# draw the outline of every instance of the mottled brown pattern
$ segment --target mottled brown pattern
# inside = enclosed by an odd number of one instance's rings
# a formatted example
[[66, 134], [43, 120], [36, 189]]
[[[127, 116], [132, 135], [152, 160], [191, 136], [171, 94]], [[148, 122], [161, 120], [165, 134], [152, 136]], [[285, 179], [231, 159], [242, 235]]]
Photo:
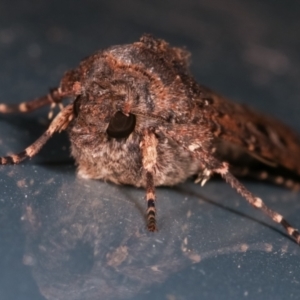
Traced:
[[71, 144], [71, 152], [78, 166], [78, 174], [84, 178], [108, 180], [117, 184], [129, 184], [146, 188], [148, 230], [156, 231], [155, 186], [164, 185], [174, 185], [185, 180], [192, 175], [197, 175], [197, 181], [203, 184], [215, 173], [220, 175], [254, 207], [259, 209], [286, 229], [288, 234], [300, 244], [300, 234], [278, 213], [269, 209], [261, 200], [250, 193], [232, 174], [257, 174], [257, 167], [260, 167], [257, 178], [268, 179], [270, 171], [285, 172], [287, 178], [271, 177], [277, 183], [292, 187], [300, 182], [300, 162], [297, 157], [300, 152], [300, 142], [297, 136], [287, 127], [276, 120], [262, 115], [243, 105], [232, 103], [197, 83], [189, 73], [188, 66], [189, 53], [184, 50], [170, 46], [164, 41], [145, 35], [139, 41], [132, 44], [116, 46], [98, 52], [82, 61], [78, 67], [65, 73], [58, 88], [51, 91], [49, 95], [18, 106], [0, 105], [0, 112], [4, 113], [14, 111], [26, 112], [54, 102], [59, 103], [64, 97], [70, 97], [76, 101], [63, 109], [43, 136], [19, 155], [1, 158], [1, 164], [16, 163], [27, 157], [31, 157], [36, 154], [53, 133], [68, 128]]
[[256, 158], [275, 166], [281, 166], [290, 170], [300, 175], [300, 160], [298, 158], [300, 151], [300, 140], [298, 135], [285, 125], [279, 121], [269, 116], [264, 115], [253, 110], [245, 105], [234, 103], [226, 99], [207, 89], [205, 94], [212, 99], [214, 112], [212, 118], [215, 123], [222, 128], [221, 132], [216, 132], [216, 137], [220, 139], [242, 148], [243, 150]]

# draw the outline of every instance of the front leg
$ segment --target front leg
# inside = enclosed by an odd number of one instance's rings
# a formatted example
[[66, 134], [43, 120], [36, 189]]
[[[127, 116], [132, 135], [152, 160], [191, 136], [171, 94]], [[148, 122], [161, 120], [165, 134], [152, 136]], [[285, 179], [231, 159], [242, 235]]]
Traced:
[[74, 116], [73, 111], [73, 104], [69, 104], [57, 115], [51, 123], [48, 129], [32, 144], [23, 151], [21, 153], [8, 156], [0, 157], [0, 165], [13, 164], [17, 164], [27, 158], [31, 158], [37, 154], [48, 140], [52, 137], [55, 132], [59, 132], [66, 129]]
[[148, 230], [152, 232], [157, 231], [156, 219], [155, 217], [156, 213], [155, 204], [156, 199], [155, 194], [154, 178], [156, 165], [157, 161], [157, 147], [158, 141], [154, 134], [149, 130], [145, 130], [142, 141], [141, 140], [140, 147], [142, 156], [143, 174], [146, 179], [146, 192], [147, 210], [146, 215], [147, 213], [147, 226]]
[[19, 104], [8, 104], [0, 103], [0, 113], [6, 114], [9, 113], [27, 113], [35, 110], [47, 105], [53, 104], [57, 104], [61, 103], [64, 98], [65, 98], [70, 95], [67, 93], [63, 93], [60, 88], [55, 88], [50, 90], [50, 91], [47, 95], [31, 100], [32, 101], [23, 102]]

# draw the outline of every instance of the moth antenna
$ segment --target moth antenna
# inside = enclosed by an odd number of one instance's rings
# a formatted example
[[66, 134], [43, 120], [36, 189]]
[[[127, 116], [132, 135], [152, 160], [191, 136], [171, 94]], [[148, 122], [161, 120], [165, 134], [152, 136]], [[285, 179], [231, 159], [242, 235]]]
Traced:
[[27, 158], [30, 158], [37, 154], [44, 145], [52, 136], [55, 132], [59, 132], [66, 129], [73, 117], [73, 105], [69, 104], [57, 115], [51, 123], [49, 127], [40, 138], [39, 138], [32, 144], [23, 151], [21, 153], [4, 157], [0, 157], [0, 165], [11, 164], [17, 164]]
[[299, 231], [291, 226], [283, 217], [283, 216], [272, 210], [267, 206], [265, 204], [260, 198], [256, 197], [243, 186], [229, 171], [225, 172], [219, 172], [220, 175], [224, 178], [226, 182], [230, 184], [232, 188], [233, 188], [254, 207], [260, 210], [271, 218], [273, 221], [282, 225], [290, 236], [299, 244], [300, 244], [300, 235]]
[[17, 104], [0, 104], [0, 113], [27, 113], [35, 110], [47, 105], [54, 103], [60, 103], [67, 95], [63, 94], [60, 89], [61, 88], [55, 88], [50, 90], [48, 94], [32, 100], [30, 101], [24, 102]]

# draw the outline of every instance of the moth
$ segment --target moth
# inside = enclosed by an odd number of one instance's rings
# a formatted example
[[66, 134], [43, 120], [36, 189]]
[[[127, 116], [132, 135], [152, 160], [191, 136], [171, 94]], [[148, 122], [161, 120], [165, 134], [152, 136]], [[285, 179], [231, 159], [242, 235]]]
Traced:
[[46, 105], [61, 104], [66, 97], [72, 100], [55, 117], [46, 131], [41, 137], [19, 154], [1, 157], [0, 164], [16, 164], [37, 154], [54, 133], [67, 129], [71, 143], [71, 154], [74, 158], [78, 167], [78, 175], [84, 178], [105, 180], [118, 184], [127, 184], [145, 188], [147, 204], [147, 227], [149, 231], [156, 231], [155, 187], [161, 185], [172, 186], [184, 181], [191, 176], [196, 176], [196, 182], [202, 185], [214, 174], [218, 174], [249, 203], [283, 226], [289, 235], [300, 245], [300, 235], [298, 230], [294, 228], [278, 213], [268, 208], [264, 202], [246, 189], [234, 176], [247, 175], [262, 179], [267, 179], [291, 188], [299, 188], [300, 178], [300, 140], [294, 132], [279, 121], [255, 111], [244, 105], [233, 103], [196, 82], [190, 74], [188, 66], [190, 54], [184, 49], [173, 47], [163, 40], [154, 38], [150, 35], [143, 35], [137, 43], [114, 46], [96, 53], [83, 60], [78, 67], [65, 73], [58, 87], [53, 89], [45, 96], [17, 105], [0, 104], [0, 113], [22, 112], [27, 113]]

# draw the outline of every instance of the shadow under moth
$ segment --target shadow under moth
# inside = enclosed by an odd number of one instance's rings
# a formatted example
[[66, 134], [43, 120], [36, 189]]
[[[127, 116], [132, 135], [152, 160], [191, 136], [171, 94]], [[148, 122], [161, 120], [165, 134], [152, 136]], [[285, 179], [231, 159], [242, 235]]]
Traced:
[[238, 192], [245, 200], [284, 227], [288, 234], [300, 245], [300, 234], [278, 213], [268, 208], [264, 202], [246, 189], [234, 176], [245, 175], [274, 182], [294, 189], [299, 187], [300, 179], [300, 141], [296, 134], [281, 122], [257, 112], [246, 106], [231, 102], [196, 82], [190, 74], [188, 69], [189, 53], [184, 49], [172, 47], [163, 40], [156, 39], [149, 35], [143, 35], [139, 41], [131, 44], [114, 46], [91, 55], [81, 62], [78, 67], [65, 73], [58, 87], [45, 96], [16, 105], [0, 104], [0, 113], [22, 112], [26, 113], [47, 105], [61, 104], [64, 98], [72, 101], [60, 110], [44, 134], [21, 153], [0, 158], [0, 164], [16, 164], [37, 154], [47, 141], [56, 132], [67, 130], [71, 143], [71, 153], [78, 167], [78, 175], [84, 178], [106, 180], [118, 184], [127, 184], [145, 188], [147, 204], [147, 227], [149, 231], [156, 231], [155, 186], [165, 185], [171, 186], [184, 181], [191, 176], [196, 176], [196, 181], [203, 185], [214, 174], [218, 174]]

